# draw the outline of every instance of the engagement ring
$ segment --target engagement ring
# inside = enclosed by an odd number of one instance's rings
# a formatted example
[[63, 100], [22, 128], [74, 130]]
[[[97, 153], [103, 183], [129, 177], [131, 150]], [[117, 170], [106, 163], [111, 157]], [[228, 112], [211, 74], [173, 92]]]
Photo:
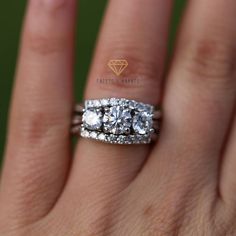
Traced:
[[89, 138], [108, 143], [117, 144], [149, 144], [151, 141], [156, 139], [160, 130], [160, 124], [161, 114], [160, 109], [154, 107], [154, 106], [135, 101], [122, 98], [110, 98], [106, 99], [86, 100], [84, 105], [76, 105], [72, 122], [72, 134], [77, 134], [84, 138]]

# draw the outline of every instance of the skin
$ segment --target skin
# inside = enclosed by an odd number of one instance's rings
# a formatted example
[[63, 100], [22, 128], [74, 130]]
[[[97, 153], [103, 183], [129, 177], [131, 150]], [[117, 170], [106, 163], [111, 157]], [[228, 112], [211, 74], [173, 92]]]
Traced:
[[[162, 103], [164, 117], [160, 139], [155, 145], [119, 146], [106, 144], [84, 139], [79, 139], [76, 151], [72, 154], [69, 131], [73, 99], [73, 62], [76, 0], [29, 0], [22, 37], [20, 53], [9, 124], [9, 131], [0, 188], [0, 235], [9, 236], [105, 236], [206, 236], [236, 236], [236, 118], [235, 114], [236, 92], [235, 60], [236, 56], [235, 0], [189, 0], [182, 22], [173, 59], [167, 74], [163, 80], [169, 24], [173, 2], [169, 0], [110, 0], [86, 87], [85, 98], [124, 97], [154, 104]], [[139, 83], [134, 85], [122, 83], [116, 84], [104, 84], [96, 82], [98, 77], [114, 76], [107, 66], [107, 62], [114, 58], [126, 58], [130, 65], [121, 76], [132, 78], [139, 78]]]

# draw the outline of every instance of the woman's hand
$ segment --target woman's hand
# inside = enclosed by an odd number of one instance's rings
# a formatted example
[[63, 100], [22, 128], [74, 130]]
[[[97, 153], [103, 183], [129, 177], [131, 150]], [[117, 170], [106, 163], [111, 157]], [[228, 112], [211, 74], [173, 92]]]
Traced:
[[[83, 139], [79, 139], [76, 151], [72, 156], [69, 131], [73, 100], [72, 91], [75, 17], [76, 13], [76, 0], [30, 0], [25, 21], [11, 113], [9, 134], [0, 191], [0, 236], [7, 236], [143, 236], [204, 236], [221, 236], [236, 235], [236, 122], [235, 118], [236, 86], [236, 25], [236, 0], [190, 0], [182, 23], [175, 55], [166, 80], [162, 81], [166, 55], [168, 28], [172, 5], [172, 0], [110, 0], [85, 93], [85, 98], [123, 97], [153, 104], [162, 103], [164, 115], [160, 139], [155, 146], [148, 145], [128, 146], [110, 145]], [[116, 77], [107, 66], [109, 59], [127, 59], [129, 65], [120, 77]], [[114, 78], [117, 83], [103, 83], [97, 78]], [[136, 83], [121, 82], [123, 77], [134, 79]]]

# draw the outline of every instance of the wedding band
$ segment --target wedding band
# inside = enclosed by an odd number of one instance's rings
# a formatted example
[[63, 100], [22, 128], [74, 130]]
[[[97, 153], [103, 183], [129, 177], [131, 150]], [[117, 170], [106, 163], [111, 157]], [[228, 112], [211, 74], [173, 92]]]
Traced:
[[155, 140], [159, 134], [160, 128], [161, 110], [151, 105], [135, 101], [122, 98], [109, 98], [107, 99], [85, 100], [84, 105], [80, 104], [75, 106], [72, 122], [72, 127], [71, 132], [75, 135], [79, 135], [84, 138], [88, 138], [112, 144], [148, 144]]

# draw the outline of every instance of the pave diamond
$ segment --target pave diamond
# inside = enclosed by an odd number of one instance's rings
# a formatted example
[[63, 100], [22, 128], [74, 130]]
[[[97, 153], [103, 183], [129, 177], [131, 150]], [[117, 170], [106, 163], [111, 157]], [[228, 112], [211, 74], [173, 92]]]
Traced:
[[95, 132], [91, 132], [90, 136], [92, 137], [90, 138], [96, 139], [97, 137], [97, 133]]
[[103, 118], [104, 126], [105, 133], [106, 132], [114, 134], [125, 134], [129, 132], [132, 124], [132, 118], [130, 109], [128, 109], [124, 107], [118, 106], [113, 106], [115, 107], [111, 107], [106, 110]]
[[101, 104], [99, 100], [94, 100], [93, 103], [94, 107], [98, 107], [102, 105]]
[[102, 141], [105, 141], [106, 139], [106, 138], [105, 134], [102, 133], [98, 135], [98, 139]]
[[81, 136], [87, 138], [88, 138], [90, 134], [89, 135], [89, 131], [85, 130], [82, 130], [81, 132]]
[[111, 98], [110, 100], [110, 104], [113, 106], [114, 106], [118, 105], [119, 101], [119, 100], [115, 98]]
[[89, 108], [88, 111], [87, 109], [83, 115], [83, 122], [86, 128], [92, 130], [99, 130], [101, 128], [102, 124], [102, 115], [101, 111], [95, 109], [91, 110]]
[[132, 125], [134, 132], [142, 135], [149, 133], [152, 126], [152, 115], [149, 114], [151, 113], [145, 112], [136, 112], [136, 113], [133, 118], [133, 123]]
[[102, 99], [101, 101], [101, 105], [104, 106], [108, 106], [109, 104], [109, 100], [107, 99]]

